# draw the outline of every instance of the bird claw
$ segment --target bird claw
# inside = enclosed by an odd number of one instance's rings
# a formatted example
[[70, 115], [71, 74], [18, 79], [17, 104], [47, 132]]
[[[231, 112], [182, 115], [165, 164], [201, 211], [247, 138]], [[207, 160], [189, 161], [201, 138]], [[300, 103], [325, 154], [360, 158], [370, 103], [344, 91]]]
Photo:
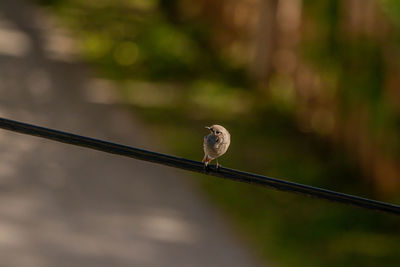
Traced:
[[219, 171], [222, 166], [218, 163], [216, 165], [216, 170]]
[[[205, 173], [209, 173], [213, 168], [212, 169], [208, 163], [204, 163], [204, 169]], [[215, 171], [219, 171], [222, 166], [218, 163], [216, 163], [215, 167]]]
[[204, 164], [204, 169], [205, 173], [209, 173], [210, 167], [209, 168], [208, 164]]

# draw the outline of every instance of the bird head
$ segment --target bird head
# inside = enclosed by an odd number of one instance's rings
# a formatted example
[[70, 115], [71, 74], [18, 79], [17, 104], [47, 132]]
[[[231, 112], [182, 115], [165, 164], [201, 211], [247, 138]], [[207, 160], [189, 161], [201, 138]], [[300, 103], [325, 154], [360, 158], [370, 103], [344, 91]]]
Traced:
[[228, 134], [229, 135], [228, 131], [222, 126], [220, 125], [214, 125], [210, 126], [206, 126], [205, 128], [210, 130], [212, 134], [217, 136], [226, 135]]

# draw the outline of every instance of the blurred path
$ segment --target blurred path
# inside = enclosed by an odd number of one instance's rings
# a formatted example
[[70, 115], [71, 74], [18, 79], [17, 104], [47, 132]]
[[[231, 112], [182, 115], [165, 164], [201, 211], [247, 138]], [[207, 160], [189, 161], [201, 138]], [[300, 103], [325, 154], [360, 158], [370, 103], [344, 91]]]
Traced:
[[[0, 130], [0, 266], [54, 267], [59, 266], [253, 266], [254, 262], [233, 236], [219, 216], [186, 181], [184, 174], [169, 168], [13, 133]], [[91, 75], [84, 65], [73, 62], [73, 55], [68, 38], [52, 25], [51, 20], [26, 3], [20, 0], [0, 0], [0, 116], [62, 130], [144, 148], [155, 148], [149, 144], [150, 135], [127, 113], [111, 103], [112, 98], [105, 82], [88, 79]]]

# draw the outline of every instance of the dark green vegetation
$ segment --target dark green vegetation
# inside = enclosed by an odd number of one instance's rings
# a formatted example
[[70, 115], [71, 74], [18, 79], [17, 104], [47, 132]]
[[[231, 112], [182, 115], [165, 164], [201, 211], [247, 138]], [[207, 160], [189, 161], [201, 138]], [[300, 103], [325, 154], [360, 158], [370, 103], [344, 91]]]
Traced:
[[[175, 155], [197, 160], [202, 158], [202, 138], [208, 131], [202, 127], [214, 123], [223, 124], [232, 134], [232, 144], [227, 154], [220, 159], [220, 164], [233, 168], [354, 194], [390, 201], [399, 200], [399, 190], [383, 195], [378, 188], [379, 182], [373, 182], [352, 152], [352, 141], [337, 142], [332, 136], [341, 136], [354, 131], [355, 141], [360, 139], [359, 133], [363, 133], [383, 147], [383, 151], [370, 150], [367, 140], [365, 154], [386, 156], [385, 151], [393, 158], [400, 153], [398, 138], [399, 117], [392, 105], [388, 104], [383, 88], [390, 65], [383, 59], [382, 40], [375, 40], [363, 35], [352, 39], [339, 34], [341, 21], [339, 14], [344, 1], [303, 1], [304, 11], [307, 20], [299, 53], [328, 83], [321, 82], [322, 87], [313, 89], [323, 93], [314, 95], [314, 105], [334, 106], [335, 113], [325, 108], [320, 112], [300, 114], [303, 108], [312, 110], [309, 106], [301, 106], [306, 100], [292, 91], [288, 75], [275, 70], [271, 77], [270, 88], [266, 89], [248, 77], [246, 65], [226, 56], [223, 49], [213, 43], [214, 29], [208, 19], [181, 19], [177, 13], [191, 12], [190, 8], [182, 4], [186, 1], [129, 0], [43, 0], [75, 34], [85, 60], [91, 64], [102, 78], [112, 79], [118, 84], [122, 100], [151, 127], [168, 150]], [[262, 257], [278, 266], [397, 266], [400, 260], [400, 236], [399, 219], [393, 216], [243, 184], [199, 175], [194, 179], [232, 220], [238, 232], [253, 245]], [[382, 1], [390, 12], [390, 19], [398, 23], [399, 9], [395, 1]], [[320, 124], [319, 119], [327, 114], [338, 122], [337, 131], [331, 134], [324, 116]], [[299, 127], [299, 117], [304, 121], [312, 120], [312, 127]], [[363, 114], [369, 114], [365, 124], [354, 128], [355, 122], [362, 121]]]

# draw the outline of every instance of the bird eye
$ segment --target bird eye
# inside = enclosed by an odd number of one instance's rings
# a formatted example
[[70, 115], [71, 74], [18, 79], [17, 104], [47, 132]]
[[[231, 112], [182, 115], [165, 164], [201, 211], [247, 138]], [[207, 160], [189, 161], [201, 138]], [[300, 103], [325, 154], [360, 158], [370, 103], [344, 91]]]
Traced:
[[216, 134], [220, 134], [221, 132], [220, 131], [216, 131]]

